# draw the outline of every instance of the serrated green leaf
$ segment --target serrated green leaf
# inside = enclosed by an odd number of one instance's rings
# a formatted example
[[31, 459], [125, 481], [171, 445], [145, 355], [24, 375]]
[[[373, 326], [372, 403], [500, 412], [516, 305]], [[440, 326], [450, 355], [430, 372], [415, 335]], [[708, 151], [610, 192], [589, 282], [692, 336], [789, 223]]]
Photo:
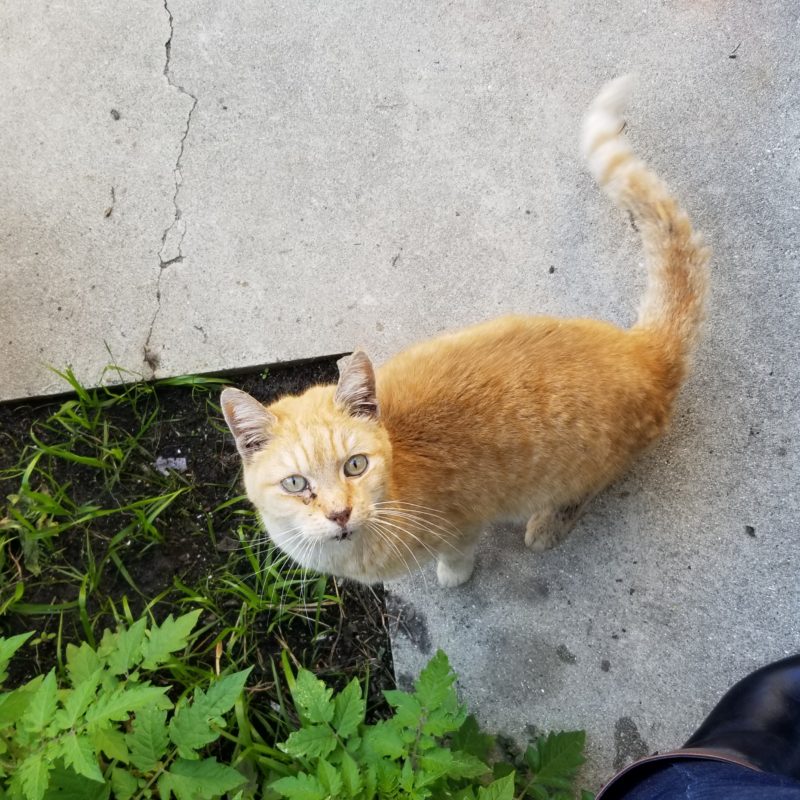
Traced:
[[306, 727], [292, 733], [289, 737], [279, 748], [293, 757], [323, 757], [333, 752], [338, 743], [336, 735], [328, 725], [322, 724]]
[[176, 746], [181, 757], [187, 759], [195, 759], [199, 756], [194, 752], [216, 740], [220, 735], [218, 730], [214, 728], [208, 719], [199, 714], [190, 706], [185, 705], [179, 708], [170, 722], [169, 729], [169, 738]]
[[100, 728], [95, 730], [90, 731], [89, 736], [94, 746], [96, 751], [102, 751], [108, 758], [117, 760], [125, 764], [129, 763], [130, 758], [125, 739], [125, 735], [121, 731], [111, 728]]
[[333, 719], [334, 705], [331, 699], [332, 690], [307, 670], [301, 669], [298, 673], [294, 687], [290, 688], [295, 705], [302, 717], [313, 723], [327, 723]]
[[404, 740], [397, 729], [386, 722], [380, 722], [366, 729], [363, 736], [363, 745], [366, 750], [379, 758], [387, 757], [391, 759], [400, 758], [406, 751]]
[[[406, 759], [400, 772], [400, 785], [407, 794], [411, 794], [415, 783], [415, 771], [410, 759]], [[419, 772], [416, 777], [423, 780], [417, 780], [418, 785], [424, 785], [423, 781], [425, 777]]]
[[326, 796], [326, 791], [315, 777], [300, 772], [297, 776], [285, 777], [271, 783], [270, 788], [290, 800], [325, 800]]
[[67, 769], [62, 764], [57, 764], [50, 774], [50, 785], [44, 796], [44, 800], [108, 800], [110, 793], [110, 788], [105, 782], [99, 783], [77, 774], [71, 770]]
[[399, 690], [383, 690], [384, 697], [395, 710], [394, 721], [400, 725], [416, 730], [420, 722], [423, 715], [422, 705], [415, 695]]
[[347, 798], [355, 798], [358, 794], [362, 786], [362, 781], [358, 766], [354, 759], [346, 752], [343, 752], [339, 766], [344, 788], [347, 793]]
[[178, 800], [211, 800], [235, 789], [247, 781], [243, 775], [231, 767], [217, 762], [215, 758], [207, 758], [200, 761], [177, 760], [158, 780], [158, 786], [163, 798], [170, 790]]
[[322, 757], [317, 764], [317, 778], [330, 797], [337, 798], [341, 797], [341, 793], [343, 785], [342, 779], [336, 769]]
[[475, 778], [485, 775], [490, 771], [488, 766], [485, 762], [473, 755], [462, 751], [449, 750], [451, 758], [447, 771], [448, 776], [452, 778]]
[[72, 686], [76, 687], [84, 682], [102, 666], [102, 661], [95, 651], [85, 642], [78, 647], [72, 644], [68, 644], [66, 650], [66, 656], [67, 670]]
[[216, 740], [220, 734], [218, 728], [224, 727], [223, 715], [233, 707], [242, 692], [251, 668], [221, 678], [213, 683], [207, 693], [198, 688], [195, 692], [192, 700], [179, 707], [170, 723], [169, 730], [170, 739], [178, 746], [180, 755], [188, 759], [197, 758], [193, 752]]
[[45, 677], [27, 705], [26, 713], [21, 722], [24, 729], [32, 733], [42, 732], [46, 726], [52, 722], [57, 706], [57, 689], [55, 671], [51, 670]]
[[376, 779], [376, 790], [378, 797], [395, 797], [399, 787], [401, 774], [401, 767], [397, 761], [380, 760], [375, 763], [374, 768]]
[[13, 691], [0, 696], [0, 729], [17, 725], [23, 717], [27, 709], [45, 677], [40, 675], [27, 684]]
[[551, 733], [546, 737], [540, 737], [535, 745], [539, 752], [540, 760], [540, 767], [534, 778], [534, 783], [557, 789], [569, 789], [577, 771], [584, 761], [585, 731], [580, 731]]
[[111, 674], [120, 675], [128, 673], [142, 659], [142, 644], [144, 640], [147, 624], [146, 618], [141, 618], [127, 629], [121, 628], [114, 634], [113, 647], [107, 658], [108, 667]]
[[480, 787], [478, 790], [478, 800], [514, 800], [515, 786], [515, 775], [512, 771], [512, 773], [495, 781], [487, 787]]
[[73, 731], [61, 737], [61, 752], [66, 766], [72, 768], [76, 773], [94, 781], [103, 782], [104, 778], [98, 766], [96, 754], [88, 737], [76, 735]]
[[142, 709], [150, 707], [162, 708], [171, 706], [170, 702], [165, 698], [166, 687], [136, 686], [121, 685], [115, 690], [108, 694], [100, 694], [96, 703], [87, 711], [86, 719], [89, 724], [96, 728], [110, 721], [120, 721], [127, 720], [130, 715]]
[[428, 709], [436, 709], [450, 704], [455, 697], [455, 693], [453, 687], [456, 677], [452, 671], [447, 657], [442, 650], [438, 651], [423, 670], [415, 683], [415, 693], [422, 706]]
[[428, 710], [422, 725], [422, 732], [429, 735], [440, 737], [457, 731], [462, 725], [466, 716], [466, 709], [458, 704], [454, 694], [451, 702], [447, 702], [443, 707]]
[[73, 727], [89, 706], [95, 696], [96, 690], [100, 682], [103, 670], [99, 669], [73, 689], [66, 690], [62, 697], [63, 709], [57, 713], [56, 718], [59, 730], [63, 730]]
[[357, 731], [360, 724], [364, 722], [366, 707], [358, 680], [354, 678], [334, 700], [333, 725], [339, 736], [346, 739]]
[[474, 715], [469, 715], [456, 733], [452, 736], [450, 748], [468, 753], [484, 761], [487, 759], [494, 745], [494, 738], [482, 732]]
[[137, 712], [133, 725], [132, 732], [125, 737], [130, 756], [130, 760], [133, 765], [143, 772], [153, 771], [164, 757], [169, 742], [166, 726], [166, 711], [153, 708], [144, 708]]
[[200, 718], [216, 721], [220, 725], [224, 724], [223, 716], [232, 708], [242, 692], [247, 679], [253, 667], [228, 675], [214, 681], [206, 693], [201, 688], [196, 689], [191, 701], [185, 708], [190, 709]]
[[120, 625], [117, 630], [113, 631], [107, 628], [103, 630], [103, 635], [100, 642], [96, 647], [96, 652], [103, 662], [106, 663], [108, 658], [114, 651], [116, 646], [116, 642], [120, 632], [126, 629]]
[[51, 764], [44, 749], [29, 754], [22, 762], [15, 773], [10, 786], [12, 797], [21, 797], [27, 800], [42, 800], [48, 787]]
[[199, 609], [174, 619], [171, 613], [160, 626], [156, 626], [147, 632], [147, 637], [142, 644], [142, 666], [147, 669], [154, 669], [169, 660], [171, 654], [186, 647], [188, 642], [188, 637], [198, 621], [201, 611]]
[[[425, 786], [437, 780], [444, 775], [447, 775], [450, 767], [453, 761], [453, 756], [449, 751], [442, 748], [436, 748], [418, 759], [418, 764], [421, 769], [418, 775], [417, 786]], [[410, 761], [407, 761], [405, 766], [410, 766]]]
[[364, 788], [363, 794], [368, 798], [372, 799], [376, 796], [378, 780], [377, 775], [377, 770], [374, 764], [370, 764], [362, 775]]
[[111, 774], [111, 787], [114, 794], [115, 800], [130, 800], [138, 790], [138, 781], [131, 773], [117, 767], [113, 767]]
[[10, 660], [20, 647], [32, 636], [32, 631], [6, 638], [0, 637], [0, 686], [3, 685], [8, 676], [7, 669]]

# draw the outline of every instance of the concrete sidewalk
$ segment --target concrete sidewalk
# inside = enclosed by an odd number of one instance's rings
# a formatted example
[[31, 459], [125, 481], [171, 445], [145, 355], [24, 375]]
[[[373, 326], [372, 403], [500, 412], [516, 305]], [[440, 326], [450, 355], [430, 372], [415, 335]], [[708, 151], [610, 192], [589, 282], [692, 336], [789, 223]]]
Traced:
[[448, 593], [418, 576], [392, 588], [401, 617], [395, 644], [398, 673], [413, 674], [435, 647], [444, 646], [461, 675], [462, 690], [488, 725], [523, 736], [527, 725], [588, 728], [593, 782], [636, 754], [680, 744], [726, 686], [750, 668], [798, 648], [798, 374], [800, 231], [800, 23], [795, 2], [652, 3], [552, 3], [296, 2], [279, 8], [248, 0], [229, 7], [209, 0], [59, 5], [33, 0], [22, 11], [0, 8], [0, 263], [1, 399], [64, 389], [45, 367], [72, 364], [81, 379], [94, 382], [110, 360], [146, 376], [226, 368], [347, 351], [360, 344], [380, 360], [412, 340], [508, 311], [597, 316], [628, 324], [643, 285], [638, 237], [590, 181], [578, 157], [578, 128], [585, 106], [606, 78], [632, 70], [639, 78], [628, 119], [633, 144], [675, 189], [715, 249], [708, 329], [671, 433], [623, 481], [596, 501], [574, 535], [558, 550], [538, 557], [524, 551], [521, 530], [500, 530], [486, 541], [473, 583]]

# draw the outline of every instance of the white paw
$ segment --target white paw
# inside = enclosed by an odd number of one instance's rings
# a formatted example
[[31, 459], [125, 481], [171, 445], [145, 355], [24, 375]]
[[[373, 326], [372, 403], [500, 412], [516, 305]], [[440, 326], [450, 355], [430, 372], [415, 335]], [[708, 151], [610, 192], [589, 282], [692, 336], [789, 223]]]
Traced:
[[474, 559], [466, 559], [455, 562], [440, 559], [437, 564], [437, 578], [439, 583], [442, 587], [449, 588], [458, 586], [466, 582], [470, 577], [474, 568]]

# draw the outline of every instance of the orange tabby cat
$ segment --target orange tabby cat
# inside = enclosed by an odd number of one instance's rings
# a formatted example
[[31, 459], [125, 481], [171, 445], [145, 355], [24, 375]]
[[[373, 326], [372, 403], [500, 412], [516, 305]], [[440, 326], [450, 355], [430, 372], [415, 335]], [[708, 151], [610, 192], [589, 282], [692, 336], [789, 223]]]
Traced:
[[454, 587], [470, 578], [476, 543], [483, 526], [496, 519], [528, 520], [524, 541], [535, 551], [553, 546], [574, 524], [589, 499], [620, 475], [634, 457], [665, 430], [700, 325], [706, 291], [708, 252], [663, 183], [633, 154], [622, 134], [621, 110], [627, 84], [620, 78], [606, 86], [590, 108], [584, 124], [583, 148], [591, 170], [614, 202], [634, 215], [647, 253], [648, 283], [637, 323], [628, 331], [597, 320], [515, 316], [501, 318], [412, 346], [375, 371], [366, 354], [357, 351], [342, 370], [337, 386], [317, 386], [298, 396], [287, 396], [267, 407], [241, 391], [226, 388], [220, 401], [243, 461], [246, 490], [276, 544], [306, 567], [370, 583], [397, 576], [429, 557], [436, 557], [439, 583]]

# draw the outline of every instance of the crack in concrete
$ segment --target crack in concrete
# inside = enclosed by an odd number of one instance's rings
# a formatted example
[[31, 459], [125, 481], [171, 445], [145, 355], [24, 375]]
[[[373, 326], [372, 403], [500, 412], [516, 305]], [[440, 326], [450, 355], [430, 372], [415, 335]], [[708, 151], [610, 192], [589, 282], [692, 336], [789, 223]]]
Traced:
[[151, 379], [155, 377], [156, 371], [160, 363], [160, 358], [157, 351], [151, 348], [150, 344], [156, 322], [161, 310], [161, 281], [163, 273], [163, 268], [160, 268], [156, 288], [156, 308], [152, 317], [146, 339], [143, 348], [143, 355], [144, 363], [149, 370], [149, 375], [145, 376]]
[[[174, 169], [175, 189], [173, 196], [174, 215], [173, 222], [165, 230], [162, 236], [162, 247], [159, 254], [160, 265], [162, 269], [183, 261], [182, 245], [185, 234], [185, 223], [182, 219], [182, 211], [178, 201], [183, 178], [181, 165], [191, 124], [193, 114], [198, 104], [198, 98], [183, 86], [172, 79], [171, 72], [171, 51], [174, 32], [174, 18], [168, 4], [168, 0], [164, 0], [164, 8], [168, 15], [170, 31], [169, 36], [165, 43], [165, 60], [163, 73], [167, 83], [192, 100], [192, 104], [187, 115], [185, 127], [180, 142], [180, 146]], [[171, 253], [168, 244], [168, 239], [173, 230], [177, 230], [180, 235]]]
[[163, 0], [163, 7], [168, 16], [169, 28], [169, 35], [164, 44], [165, 58], [163, 73], [168, 85], [192, 100], [192, 104], [187, 115], [178, 153], [173, 170], [174, 180], [174, 191], [172, 200], [174, 211], [172, 222], [165, 229], [161, 238], [161, 245], [158, 256], [159, 260], [159, 272], [156, 287], [156, 308], [151, 321], [143, 349], [145, 364], [151, 372], [149, 377], [153, 378], [160, 362], [159, 355], [150, 345], [156, 322], [161, 310], [161, 284], [164, 270], [173, 265], [183, 262], [182, 246], [186, 231], [186, 226], [179, 203], [179, 196], [183, 178], [181, 166], [190, 129], [193, 114], [198, 104], [198, 98], [183, 86], [172, 79], [171, 72], [171, 53], [174, 30], [174, 18], [167, 0]]

